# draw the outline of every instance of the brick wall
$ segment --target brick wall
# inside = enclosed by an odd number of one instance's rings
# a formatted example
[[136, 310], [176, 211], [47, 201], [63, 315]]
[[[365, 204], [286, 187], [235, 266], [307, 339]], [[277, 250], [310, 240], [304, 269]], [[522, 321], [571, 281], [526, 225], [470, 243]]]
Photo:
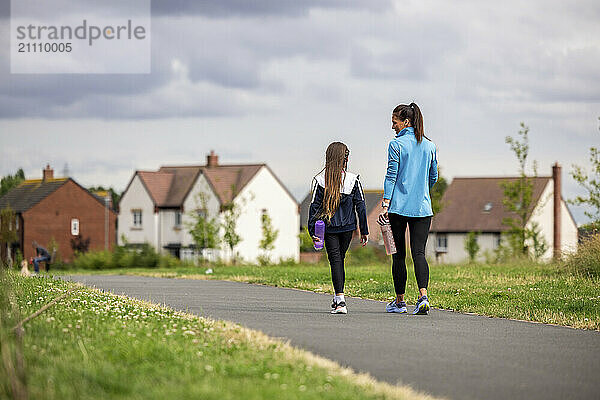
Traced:
[[[70, 179], [57, 190], [23, 214], [24, 238], [24, 255], [27, 259], [35, 255], [35, 251], [30, 243], [34, 240], [50, 251], [49, 244], [53, 237], [58, 245], [58, 253], [63, 261], [68, 262], [72, 260], [73, 254], [70, 241], [74, 236], [71, 235], [71, 221], [74, 217], [79, 220], [79, 232], [83, 238], [90, 237], [90, 243], [89, 250], [103, 250], [105, 245], [105, 207], [87, 191]], [[116, 244], [115, 227], [117, 215], [113, 211], [109, 211], [109, 250]]]

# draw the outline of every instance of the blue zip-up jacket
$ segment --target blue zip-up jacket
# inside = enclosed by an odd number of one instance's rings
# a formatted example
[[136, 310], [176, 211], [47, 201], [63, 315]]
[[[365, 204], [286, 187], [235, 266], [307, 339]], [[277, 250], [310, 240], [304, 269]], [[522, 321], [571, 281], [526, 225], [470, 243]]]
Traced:
[[388, 162], [387, 171], [384, 183], [384, 198], [391, 201], [387, 212], [409, 217], [424, 217], [433, 215], [430, 194], [430, 190], [438, 179], [438, 172], [436, 148], [434, 143], [424, 137], [421, 143], [417, 143], [413, 127], [407, 127], [398, 133], [388, 146]]
[[[357, 230], [357, 225], [356, 214], [358, 214], [360, 230], [361, 235], [368, 235], [368, 229], [365, 199], [362, 187], [359, 180], [359, 176], [349, 172], [345, 172], [342, 182], [340, 204], [334, 215], [326, 226], [325, 233], [337, 233]], [[323, 172], [315, 177], [316, 182], [312, 200], [309, 208], [308, 229], [311, 236], [314, 236], [315, 222], [318, 220], [321, 213], [324, 195], [325, 180]]]

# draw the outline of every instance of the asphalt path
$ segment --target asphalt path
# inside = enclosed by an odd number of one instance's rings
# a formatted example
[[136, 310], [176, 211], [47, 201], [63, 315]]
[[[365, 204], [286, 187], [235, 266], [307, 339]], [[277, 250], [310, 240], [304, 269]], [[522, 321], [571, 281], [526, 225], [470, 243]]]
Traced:
[[426, 316], [385, 313], [385, 304], [378, 301], [347, 298], [349, 313], [345, 315], [330, 315], [331, 296], [298, 290], [232, 282], [103, 275], [99, 276], [75, 276], [63, 277], [98, 288], [163, 305], [193, 314], [235, 322], [275, 337], [288, 339], [292, 345], [336, 361], [359, 372], [367, 372], [377, 379], [394, 384], [409, 385], [417, 390], [452, 399], [600, 399], [600, 333], [542, 324], [479, 316], [434, 309]]

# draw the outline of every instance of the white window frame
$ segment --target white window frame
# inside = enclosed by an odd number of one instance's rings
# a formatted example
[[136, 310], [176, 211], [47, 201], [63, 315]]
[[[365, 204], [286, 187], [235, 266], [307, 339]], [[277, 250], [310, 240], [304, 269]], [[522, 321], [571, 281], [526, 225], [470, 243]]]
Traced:
[[174, 227], [176, 228], [180, 228], [182, 223], [182, 212], [180, 211], [175, 211], [174, 219], [175, 217], [174, 223]]
[[[133, 209], [132, 211], [133, 225], [134, 228], [141, 228], [143, 223], [143, 214], [141, 209]], [[140, 218], [136, 218], [137, 215]]]
[[[436, 237], [436, 252], [441, 253], [447, 253], [448, 249], [448, 238], [447, 234], [437, 234]], [[443, 246], [439, 244], [442, 240], [444, 242]]]
[[80, 233], [80, 226], [79, 219], [75, 218], [72, 218], [71, 221], [71, 235], [74, 236], [78, 236]]

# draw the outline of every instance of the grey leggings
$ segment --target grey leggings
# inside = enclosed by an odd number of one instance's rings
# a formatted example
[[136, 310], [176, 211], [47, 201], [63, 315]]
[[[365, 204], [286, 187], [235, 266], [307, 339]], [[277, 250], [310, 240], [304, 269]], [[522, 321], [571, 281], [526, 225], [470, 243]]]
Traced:
[[410, 246], [418, 288], [428, 288], [429, 272], [428, 264], [425, 258], [425, 248], [429, 232], [431, 221], [431, 216], [425, 217], [407, 217], [392, 213], [388, 213], [396, 247], [397, 253], [392, 256], [392, 273], [396, 295], [405, 294], [407, 278], [407, 273], [405, 260], [406, 256], [405, 231], [408, 223], [410, 235]]

